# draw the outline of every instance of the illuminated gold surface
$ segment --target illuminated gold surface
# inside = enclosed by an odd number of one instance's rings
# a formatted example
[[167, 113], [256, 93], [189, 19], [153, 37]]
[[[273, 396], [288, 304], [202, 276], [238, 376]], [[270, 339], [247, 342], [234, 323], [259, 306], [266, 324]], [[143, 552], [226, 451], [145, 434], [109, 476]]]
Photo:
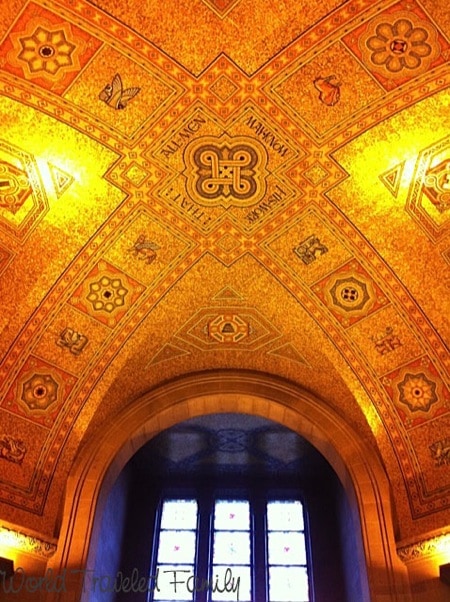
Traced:
[[[425, 2], [429, 17], [415, 1], [388, 8], [386, 2], [268, 2], [241, 0], [223, 17], [202, 0], [186, 5], [161, 1], [136, 5], [108, 0], [92, 3], [64, 1], [44, 4], [5, 3], [0, 30], [0, 162], [12, 165], [10, 175], [27, 171], [32, 192], [14, 213], [0, 197], [0, 433], [22, 441], [27, 450], [21, 463], [0, 456], [0, 517], [52, 537], [58, 525], [62, 491], [78, 448], [110, 422], [120, 409], [165, 380], [201, 370], [239, 368], [269, 372], [290, 380], [321, 397], [375, 445], [391, 481], [399, 538], [415, 537], [448, 524], [450, 481], [447, 461], [434, 453], [450, 439], [449, 377], [450, 209], [436, 206], [423, 191], [426, 169], [445, 164], [449, 123], [448, 11], [446, 2]], [[411, 11], [411, 21], [426, 19], [434, 48], [431, 68], [384, 80], [361, 49], [368, 21], [395, 20], [396, 10]], [[76, 62], [52, 75], [32, 73], [17, 57], [20, 40], [27, 36], [29, 17], [40, 19], [45, 27], [62, 31], [77, 49]], [[35, 370], [60, 383], [59, 400], [43, 417], [24, 410], [21, 387]], [[196, 156], [189, 148], [221, 156], [216, 185], [224, 187], [210, 199], [195, 197]], [[223, 344], [208, 335], [210, 323], [228, 312], [248, 328], [245, 340]], [[417, 377], [439, 396], [428, 409], [412, 410], [398, 385]], [[117, 73], [125, 90], [137, 88], [121, 109], [104, 99]], [[253, 145], [259, 160], [239, 171], [230, 154], [237, 139], [247, 151]], [[226, 196], [252, 178], [268, 187], [262, 197]], [[0, 194], [14, 186], [1, 171]], [[110, 292], [117, 305], [106, 310]], [[91, 299], [108, 294], [98, 306]]]

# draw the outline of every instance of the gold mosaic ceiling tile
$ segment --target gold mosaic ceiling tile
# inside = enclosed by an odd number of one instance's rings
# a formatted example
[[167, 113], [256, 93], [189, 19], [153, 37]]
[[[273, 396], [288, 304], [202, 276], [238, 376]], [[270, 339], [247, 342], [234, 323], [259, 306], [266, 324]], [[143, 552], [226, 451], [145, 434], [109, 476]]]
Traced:
[[[247, 73], [253, 73], [276, 53], [334, 9], [346, 3], [339, 0], [320, 0], [314, 4], [306, 3], [301, 4], [294, 0], [285, 0], [281, 3], [268, 3], [264, 0], [242, 0], [223, 18], [202, 0], [195, 0], [181, 9], [179, 3], [168, 3], [164, 0], [156, 0], [140, 5], [138, 10], [129, 10], [128, 6], [115, 0], [95, 0], [94, 4], [124, 23], [155, 44], [175, 60], [193, 73], [198, 74], [221, 53], [225, 53]], [[227, 0], [208, 0], [218, 5], [228, 4]]]
[[25, 418], [30, 421], [51, 428], [64, 403], [77, 381], [75, 376], [59, 368], [54, 366], [35, 356], [30, 356], [19, 372], [14, 382], [7, 392], [0, 406], [12, 413]]
[[193, 245], [182, 233], [166, 224], [162, 224], [144, 210], [139, 208], [130, 220], [130, 224], [117, 233], [117, 239], [103, 256], [138, 281], [150, 286], [154, 286], [176, 267]]
[[101, 323], [114, 328], [144, 291], [145, 287], [116, 267], [109, 263], [102, 260], [90, 271], [85, 280], [75, 291], [69, 301], [73, 306]]
[[174, 97], [179, 90], [172, 81], [156, 70], [148, 65], [145, 68], [110, 47], [104, 46], [63, 97], [87, 111], [114, 130], [128, 137], [132, 137], [160, 115], [174, 101]]
[[346, 262], [352, 257], [352, 253], [342, 243], [340, 239], [327, 222], [326, 218], [316, 210], [307, 209], [290, 222], [285, 227], [267, 239], [264, 246], [274, 258], [277, 263], [281, 262], [283, 267], [287, 268], [294, 278], [298, 278], [310, 286]]
[[226, 17], [227, 15], [241, 0], [203, 0], [203, 2], [217, 14], [222, 19]]
[[418, 340], [399, 313], [392, 306], [388, 306], [350, 327], [347, 332], [350, 337], [359, 347], [371, 366], [380, 376], [422, 355], [424, 351]]
[[430, 496], [433, 492], [442, 495], [450, 484], [450, 416], [446, 415], [421, 427], [410, 430], [408, 434], [410, 439], [419, 459], [425, 491]]
[[82, 376], [88, 364], [101, 347], [110, 332], [108, 328], [79, 311], [69, 304], [65, 304], [55, 318], [48, 326], [38, 344], [33, 351], [45, 360], [66, 370], [77, 376]]
[[433, 144], [418, 155], [411, 184], [409, 188], [406, 208], [409, 213], [433, 241], [441, 239], [450, 233], [450, 135]]
[[305, 64], [301, 61], [299, 66], [291, 68], [276, 80], [273, 90], [276, 95], [287, 108], [296, 120], [303, 119], [312, 130], [315, 136], [322, 137], [330, 130], [344, 122], [370, 103], [382, 96], [382, 91], [349, 52], [341, 43], [336, 43]]
[[346, 36], [343, 40], [353, 52], [380, 83], [388, 90], [395, 88], [424, 73], [428, 70], [443, 64], [449, 57], [449, 44], [431, 21], [428, 16], [416, 2], [410, 0], [400, 2], [388, 8], [368, 23], [361, 26]]
[[43, 442], [48, 435], [48, 428], [30, 421], [8, 411], [1, 410], [0, 443], [0, 501], [11, 503], [10, 496], [19, 491], [23, 493], [29, 492], [32, 488], [33, 478], [35, 471], [35, 465], [39, 458]]
[[57, 15], [31, 1], [27, 6], [14, 24], [5, 40], [0, 47], [0, 65], [2, 69], [14, 75], [31, 81], [35, 84], [59, 94], [65, 91], [79, 73], [101, 46], [101, 42], [75, 25], [69, 23]]
[[[40, 111], [4, 97], [0, 96], [0, 111], [2, 115], [2, 137], [4, 141], [0, 149], [0, 159], [19, 166], [20, 152], [31, 158], [27, 168], [27, 174], [33, 185], [33, 191], [40, 191], [39, 202], [35, 200], [36, 210], [30, 209], [32, 217], [27, 217], [27, 203], [31, 203], [31, 196], [15, 215], [1, 207], [3, 223], [9, 222], [10, 228], [21, 219], [23, 226], [15, 225], [14, 230], [18, 236], [26, 237], [28, 233], [40, 223], [45, 210], [45, 205], [42, 210], [44, 194], [50, 209], [44, 221], [61, 230], [67, 241], [60, 249], [61, 257], [66, 255], [72, 257], [72, 252], [65, 247], [74, 241], [84, 241], [100, 226], [123, 199], [124, 194], [104, 179], [103, 175], [117, 156], [113, 151], [95, 141], [85, 133], [77, 130]], [[27, 131], [26, 144], [26, 151], [23, 149], [23, 131]], [[80, 227], [80, 223], [89, 225], [88, 231]]]
[[0, 229], [20, 240], [26, 238], [37, 224], [49, 210], [49, 203], [44, 189], [35, 157], [23, 149], [0, 139]]
[[296, 191], [283, 173], [290, 163], [304, 155], [304, 151], [294, 144], [270, 118], [261, 116], [259, 111], [248, 106], [238, 112], [224, 132], [224, 126], [207, 110], [201, 106], [190, 111], [152, 145], [151, 158], [159, 163], [169, 174], [155, 193], [163, 200], [158, 212], [164, 212], [164, 205], [168, 204], [181, 217], [202, 233], [208, 233], [228, 218], [239, 231], [248, 232], [262, 226], [267, 220], [301, 195], [301, 191]]
[[[394, 267], [396, 274], [446, 341], [450, 341], [450, 325], [448, 312], [442, 310], [448, 305], [448, 293], [443, 276], [448, 269], [440, 254], [440, 250], [418, 224], [418, 204], [414, 220], [407, 210], [407, 202], [411, 191], [416, 191], [415, 199], [421, 202], [424, 196], [424, 178], [432, 157], [436, 156], [437, 164], [441, 163], [443, 158], [433, 151], [448, 135], [448, 91], [434, 94], [433, 99], [426, 99], [370, 130], [335, 153], [334, 157], [350, 176], [326, 194], [365, 236], [387, 264]], [[393, 196], [381, 181], [379, 176], [405, 161], [397, 197]], [[416, 170], [422, 160], [427, 163], [419, 175]], [[446, 218], [448, 210], [439, 215], [441, 220]], [[427, 149], [432, 152], [424, 156]]]
[[423, 356], [382, 377], [382, 381], [387, 393], [392, 400], [403, 423], [407, 429], [415, 428], [449, 413], [450, 409], [450, 391], [440, 376], [429, 357]]
[[448, 7], [445, 1], [425, 0], [421, 0], [421, 4], [428, 14], [434, 21], [438, 29], [442, 31], [446, 35], [447, 39], [450, 39], [450, 14], [448, 10]]
[[[13, 253], [9, 251], [9, 250], [0, 245], [0, 276], [2, 275], [3, 271], [5, 271], [12, 260], [13, 258]], [[0, 336], [1, 334], [1, 328], [0, 326]]]
[[182, 348], [171, 343], [168, 343], [163, 346], [155, 355], [149, 362], [148, 367], [158, 364], [162, 362], [178, 360], [185, 355], [189, 355], [190, 352]]
[[177, 331], [175, 338], [204, 351], [212, 351], [220, 349], [255, 350], [277, 339], [281, 336], [275, 327], [256, 309], [247, 305], [239, 306], [232, 306], [228, 305], [224, 307], [211, 306], [200, 309]]
[[317, 296], [339, 322], [347, 328], [387, 305], [389, 301], [379, 286], [358, 261], [353, 259], [336, 270], [314, 285], [312, 289]]
[[303, 356], [292, 343], [284, 343], [284, 344], [269, 351], [267, 353], [272, 356], [278, 357], [284, 359], [288, 359], [289, 361], [304, 365], [310, 367], [310, 365], [307, 361]]
[[[115, 399], [123, 395], [123, 386], [131, 396], [156, 385], [161, 379], [169, 379], [185, 372], [218, 368], [238, 368], [273, 371], [282, 376], [304, 384], [308, 388], [330, 399], [336, 399], [337, 389], [340, 406], [356, 404], [344, 381], [353, 387], [356, 381], [354, 375], [328, 337], [320, 328], [314, 318], [252, 257], [247, 255], [226, 269], [209, 254], [205, 254], [192, 268], [165, 293], [154, 307], [145, 304], [150, 311], [127, 344], [128, 356], [126, 361], [122, 355], [119, 368], [121, 385], [114, 393]], [[236, 342], [222, 341], [210, 338], [208, 325], [211, 321], [211, 330], [220, 337], [220, 325], [232, 339], [234, 330], [239, 333], [239, 328], [217, 318], [233, 313], [250, 325], [249, 335]], [[173, 357], [150, 366], [162, 349]], [[188, 322], [191, 327], [189, 336], [172, 336], [182, 328], [184, 334]], [[203, 309], [202, 320], [196, 319], [199, 306]], [[225, 295], [224, 289], [233, 291], [232, 296]], [[180, 354], [180, 349], [191, 353]], [[299, 361], [300, 354], [305, 361]], [[363, 391], [359, 398], [365, 397]], [[334, 366], [336, 361], [340, 369]]]
[[403, 176], [403, 172], [405, 165], [404, 161], [389, 169], [384, 173], [379, 175], [380, 180], [386, 187], [391, 193], [395, 197], [397, 197], [399, 192], [401, 181]]

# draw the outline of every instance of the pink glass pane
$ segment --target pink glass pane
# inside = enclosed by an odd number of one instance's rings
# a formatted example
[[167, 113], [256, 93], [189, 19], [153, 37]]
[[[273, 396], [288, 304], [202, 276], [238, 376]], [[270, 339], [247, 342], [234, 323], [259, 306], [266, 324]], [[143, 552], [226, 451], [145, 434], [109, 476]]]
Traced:
[[269, 567], [269, 602], [309, 602], [309, 596], [308, 577], [306, 568], [298, 567]]
[[251, 571], [249, 566], [234, 566], [230, 567], [222, 566], [213, 566], [212, 575], [210, 581], [211, 601], [227, 601], [252, 602], [251, 591]]
[[296, 500], [297, 501], [269, 501], [267, 507], [267, 512], [268, 530], [271, 531], [275, 530], [290, 531], [288, 530], [301, 531], [304, 529], [303, 514], [303, 508], [300, 501]]
[[152, 581], [153, 595], [154, 600], [162, 602], [168, 601], [189, 602], [193, 601], [192, 584], [192, 580], [195, 573], [194, 566], [184, 565], [160, 565], [157, 574], [157, 579]]
[[181, 563], [194, 564], [195, 560], [195, 547], [196, 541], [195, 532], [187, 531], [161, 531], [160, 536], [157, 561], [159, 563]]
[[214, 533], [214, 541], [213, 560], [214, 564], [232, 565], [233, 564], [250, 564], [250, 534], [247, 532], [235, 532], [219, 531]]
[[303, 532], [268, 532], [268, 550], [269, 564], [286, 565], [290, 564], [301, 565], [306, 565], [306, 559], [305, 540]]
[[197, 502], [194, 500], [167, 500], [163, 502], [161, 522], [161, 529], [196, 529], [197, 523]]
[[219, 500], [215, 502], [214, 521], [214, 530], [249, 530], [250, 526], [250, 519], [249, 502], [245, 501], [227, 500]]

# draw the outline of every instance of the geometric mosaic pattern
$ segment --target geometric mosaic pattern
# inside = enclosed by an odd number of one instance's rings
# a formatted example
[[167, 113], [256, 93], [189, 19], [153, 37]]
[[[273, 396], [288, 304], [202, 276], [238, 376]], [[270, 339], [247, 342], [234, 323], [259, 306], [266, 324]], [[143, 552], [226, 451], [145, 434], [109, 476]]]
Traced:
[[184, 342], [204, 351], [218, 349], [225, 349], [256, 350], [281, 336], [271, 323], [256, 310], [247, 306], [238, 306], [230, 305], [225, 308], [211, 307], [200, 309], [190, 318], [176, 334], [176, 340]]
[[422, 357], [386, 375], [382, 380], [387, 392], [393, 401], [400, 417], [407, 429], [422, 426], [428, 422], [450, 412], [450, 392], [447, 386], [442, 380], [432, 363], [428, 357]]
[[18, 374], [14, 382], [8, 390], [0, 407], [15, 415], [23, 417], [27, 420], [46, 427], [51, 427], [77, 381], [77, 378], [58, 367], [54, 366], [35, 356], [30, 356]]
[[35, 159], [32, 155], [4, 140], [0, 140], [0, 229], [18, 239], [25, 239], [48, 211], [48, 202]]
[[[442, 526], [449, 504], [448, 451], [448, 292], [450, 189], [450, 145], [447, 130], [450, 26], [444, 1], [334, 2], [329, 6], [287, 2], [280, 8], [254, 0], [251, 14], [243, 0], [200, 0], [194, 27], [179, 28], [193, 12], [161, 0], [140, 5], [137, 11], [108, 0], [108, 13], [93, 2], [64, 0], [56, 3], [22, 2], [18, 14], [12, 3], [5, 3], [0, 34], [0, 109], [3, 115], [0, 148], [0, 350], [0, 463], [7, 482], [0, 492], [4, 504], [40, 515], [35, 528], [55, 530], [72, 451], [65, 444], [67, 432], [81, 436], [88, 423], [85, 403], [95, 427], [141, 393], [186, 372], [231, 367], [267, 371], [319, 393], [353, 425], [371, 428], [387, 472], [392, 474], [399, 535], [419, 529], [417, 518], [436, 512], [430, 523]], [[28, 491], [23, 488], [28, 474], [34, 480]], [[161, 8], [165, 18], [153, 18]]]
[[389, 301], [378, 286], [360, 264], [356, 260], [352, 260], [313, 286], [312, 289], [338, 321], [345, 327], [351, 326], [386, 305]]
[[415, 165], [413, 179], [410, 186], [407, 200], [406, 209], [411, 216], [433, 242], [447, 236], [450, 231], [450, 136], [438, 141], [418, 154]]
[[25, 8], [10, 30], [8, 35], [0, 46], [0, 61], [2, 61], [4, 70], [18, 77], [22, 77], [44, 88], [50, 89], [57, 93], [62, 93], [101, 46], [101, 42], [94, 38], [74, 24], [70, 24], [52, 12], [31, 1]]
[[241, 0], [202, 0], [206, 6], [207, 6], [217, 14], [221, 18], [225, 18], [228, 14]]
[[76, 290], [70, 299], [69, 303], [96, 320], [112, 328], [116, 326], [143, 292], [145, 287], [111, 264], [105, 261], [101, 261], [90, 271], [85, 280]]
[[413, 1], [408, 3], [407, 11], [403, 2], [399, 2], [384, 11], [376, 17], [344, 37], [344, 41], [378, 81], [388, 90], [393, 89], [437, 66], [444, 63], [443, 52], [449, 48], [449, 44], [417, 3]]

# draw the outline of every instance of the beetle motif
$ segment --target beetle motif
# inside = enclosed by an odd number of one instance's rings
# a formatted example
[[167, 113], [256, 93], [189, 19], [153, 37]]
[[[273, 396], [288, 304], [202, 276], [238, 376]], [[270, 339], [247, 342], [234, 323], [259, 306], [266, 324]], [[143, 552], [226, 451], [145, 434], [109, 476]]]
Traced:
[[315, 87], [319, 92], [319, 100], [328, 106], [333, 106], [339, 102], [340, 98], [340, 82], [334, 82], [331, 80], [337, 80], [337, 77], [335, 75], [331, 75], [325, 78], [321, 77], [316, 78], [313, 83]]

